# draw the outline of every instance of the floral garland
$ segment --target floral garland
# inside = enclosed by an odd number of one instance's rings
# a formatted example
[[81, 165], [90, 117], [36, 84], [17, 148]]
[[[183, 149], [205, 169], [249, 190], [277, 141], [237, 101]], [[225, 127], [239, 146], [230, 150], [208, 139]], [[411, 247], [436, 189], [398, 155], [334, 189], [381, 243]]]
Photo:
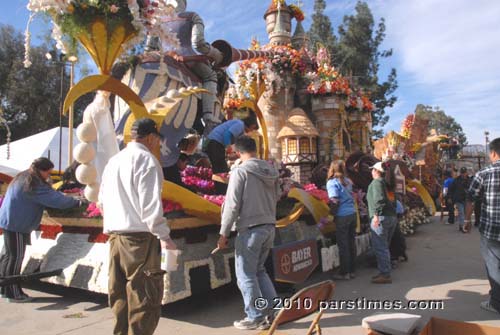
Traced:
[[292, 4], [288, 6], [292, 13], [292, 17], [296, 19], [299, 22], [303, 21], [305, 18], [304, 11], [303, 13], [302, 9], [297, 6], [293, 4]]
[[52, 17], [53, 25], [52, 36], [56, 43], [56, 47], [66, 54], [76, 54], [77, 37], [81, 34], [89, 35], [89, 24], [99, 18], [103, 18], [106, 22], [108, 31], [112, 31], [118, 26], [125, 24], [130, 24], [137, 35], [125, 44], [121, 49], [126, 50], [143, 41], [146, 33], [154, 36], [158, 36], [162, 42], [175, 48], [180, 44], [175, 34], [162, 28], [162, 18], [174, 15], [174, 8], [162, 0], [42, 0], [30, 0], [26, 8], [33, 13], [29, 19], [25, 35], [25, 67], [30, 67], [30, 36], [29, 27], [34, 15], [38, 13], [45, 13]]

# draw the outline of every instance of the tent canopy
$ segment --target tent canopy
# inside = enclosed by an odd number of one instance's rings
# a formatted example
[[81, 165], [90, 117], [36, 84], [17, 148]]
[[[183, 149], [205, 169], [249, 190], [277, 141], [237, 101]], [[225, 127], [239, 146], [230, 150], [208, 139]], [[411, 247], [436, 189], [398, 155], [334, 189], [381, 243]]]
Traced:
[[[49, 158], [54, 164], [54, 170], [59, 170], [59, 165], [63, 171], [70, 163], [68, 160], [68, 137], [69, 130], [66, 126], [61, 128], [62, 140], [60, 145], [60, 128], [57, 127], [10, 143], [10, 158], [7, 160], [7, 144], [0, 146], [0, 172], [12, 176], [16, 175], [19, 172], [28, 169], [31, 164], [36, 158], [43, 157]], [[73, 145], [80, 143], [76, 136], [76, 130], [73, 133]], [[61, 148], [61, 160], [59, 160], [59, 148]]]

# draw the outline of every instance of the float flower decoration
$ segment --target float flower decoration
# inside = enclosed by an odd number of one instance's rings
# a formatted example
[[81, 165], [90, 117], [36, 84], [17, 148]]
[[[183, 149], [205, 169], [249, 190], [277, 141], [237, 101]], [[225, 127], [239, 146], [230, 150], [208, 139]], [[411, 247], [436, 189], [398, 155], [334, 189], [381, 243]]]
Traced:
[[362, 92], [358, 91], [357, 92], [353, 92], [349, 97], [346, 103], [347, 110], [355, 110], [369, 112], [373, 111], [375, 107], [374, 105], [366, 95], [362, 94]]
[[316, 185], [311, 183], [312, 184], [308, 184], [304, 185], [304, 190], [310, 194], [310, 195], [319, 200], [325, 203], [328, 203], [329, 199], [327, 191], [320, 189], [318, 189]]
[[291, 45], [281, 46], [276, 46], [272, 45], [265, 48], [274, 52], [273, 56], [269, 58], [273, 69], [275, 72], [281, 75], [285, 73], [285, 71], [291, 71], [292, 75], [297, 75], [299, 76], [304, 75], [307, 65], [303, 59], [303, 55], [301, 51], [293, 49]]
[[[78, 40], [85, 47], [96, 63], [102, 73], [108, 73], [117, 57], [125, 51], [143, 40], [146, 34], [157, 36], [161, 39], [164, 45], [179, 46], [177, 35], [161, 28], [162, 18], [174, 15], [174, 7], [166, 5], [165, 0], [29, 0], [27, 7], [32, 13], [30, 17], [26, 31], [25, 50], [25, 66], [29, 67], [30, 63], [29, 56], [30, 33], [29, 26], [36, 14], [41, 13], [48, 14], [52, 19], [53, 25], [52, 36], [56, 42], [56, 47], [66, 54], [75, 54]], [[108, 52], [100, 50], [108, 46]]]
[[162, 199], [162, 201], [163, 213], [166, 214], [172, 212], [178, 211], [182, 211], [183, 209], [182, 205], [176, 202], [164, 199]]
[[303, 21], [305, 18], [304, 12], [303, 12], [301, 8], [296, 5], [292, 4], [288, 6], [292, 13], [292, 17], [296, 19], [299, 22]]
[[415, 115], [413, 114], [409, 114], [403, 121], [401, 128], [401, 135], [406, 138], [410, 138], [411, 136], [411, 132], [415, 119]]
[[215, 190], [215, 185], [212, 179], [212, 170], [209, 168], [189, 166], [181, 172], [182, 182], [189, 188], [193, 189], [197, 192], [204, 194], [212, 194]]
[[223, 195], [209, 195], [205, 194], [204, 196], [203, 194], [203, 198], [215, 204], [220, 207], [221, 207], [224, 202], [225, 198], [225, 196]]
[[344, 97], [348, 97], [353, 93], [348, 80], [341, 75], [330, 63], [330, 56], [328, 50], [320, 44], [316, 53], [313, 57], [316, 64], [316, 70], [306, 73], [305, 78], [310, 82], [306, 90], [311, 94], [316, 95], [339, 95]]
[[277, 10], [279, 7], [282, 8], [285, 6], [286, 6], [286, 4], [285, 0], [273, 0], [268, 9], [269, 11], [272, 10]]
[[332, 95], [334, 94], [346, 97], [351, 95], [352, 91], [349, 84], [348, 80], [340, 75], [335, 68], [327, 64], [320, 67], [314, 72], [308, 72], [305, 77], [310, 81], [307, 90], [310, 94], [317, 95]]
[[84, 212], [84, 217], [89, 218], [102, 218], [102, 213], [96, 203], [93, 202], [88, 205], [88, 206], [85, 213]]

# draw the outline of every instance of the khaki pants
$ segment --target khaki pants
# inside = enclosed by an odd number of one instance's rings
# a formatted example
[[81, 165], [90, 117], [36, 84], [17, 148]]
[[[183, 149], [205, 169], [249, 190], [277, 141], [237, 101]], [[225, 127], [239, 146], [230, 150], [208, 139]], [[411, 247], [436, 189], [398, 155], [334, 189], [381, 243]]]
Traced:
[[118, 335], [152, 335], [158, 323], [161, 311], [161, 302], [163, 295], [163, 276], [165, 272], [160, 267], [161, 259], [160, 242], [155, 236], [149, 233], [131, 233], [127, 234], [112, 234], [110, 238], [109, 291], [109, 304], [116, 318], [113, 334]]

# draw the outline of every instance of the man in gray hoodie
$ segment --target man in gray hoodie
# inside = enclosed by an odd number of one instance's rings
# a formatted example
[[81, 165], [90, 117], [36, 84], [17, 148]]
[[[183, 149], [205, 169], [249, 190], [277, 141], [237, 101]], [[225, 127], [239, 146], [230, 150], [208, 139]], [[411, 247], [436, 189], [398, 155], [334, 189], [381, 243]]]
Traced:
[[238, 286], [243, 296], [246, 318], [234, 322], [234, 326], [239, 329], [266, 329], [270, 326], [267, 317], [272, 311], [267, 307], [272, 306], [273, 300], [277, 295], [272, 282], [265, 269], [264, 264], [273, 245], [275, 233], [276, 215], [276, 205], [279, 193], [278, 171], [267, 162], [256, 158], [256, 142], [248, 136], [241, 136], [235, 142], [235, 147], [243, 163], [231, 172], [225, 200], [222, 210], [220, 237], [217, 245], [219, 249], [226, 248], [231, 230], [237, 230], [237, 236], [235, 242], [235, 269]]

